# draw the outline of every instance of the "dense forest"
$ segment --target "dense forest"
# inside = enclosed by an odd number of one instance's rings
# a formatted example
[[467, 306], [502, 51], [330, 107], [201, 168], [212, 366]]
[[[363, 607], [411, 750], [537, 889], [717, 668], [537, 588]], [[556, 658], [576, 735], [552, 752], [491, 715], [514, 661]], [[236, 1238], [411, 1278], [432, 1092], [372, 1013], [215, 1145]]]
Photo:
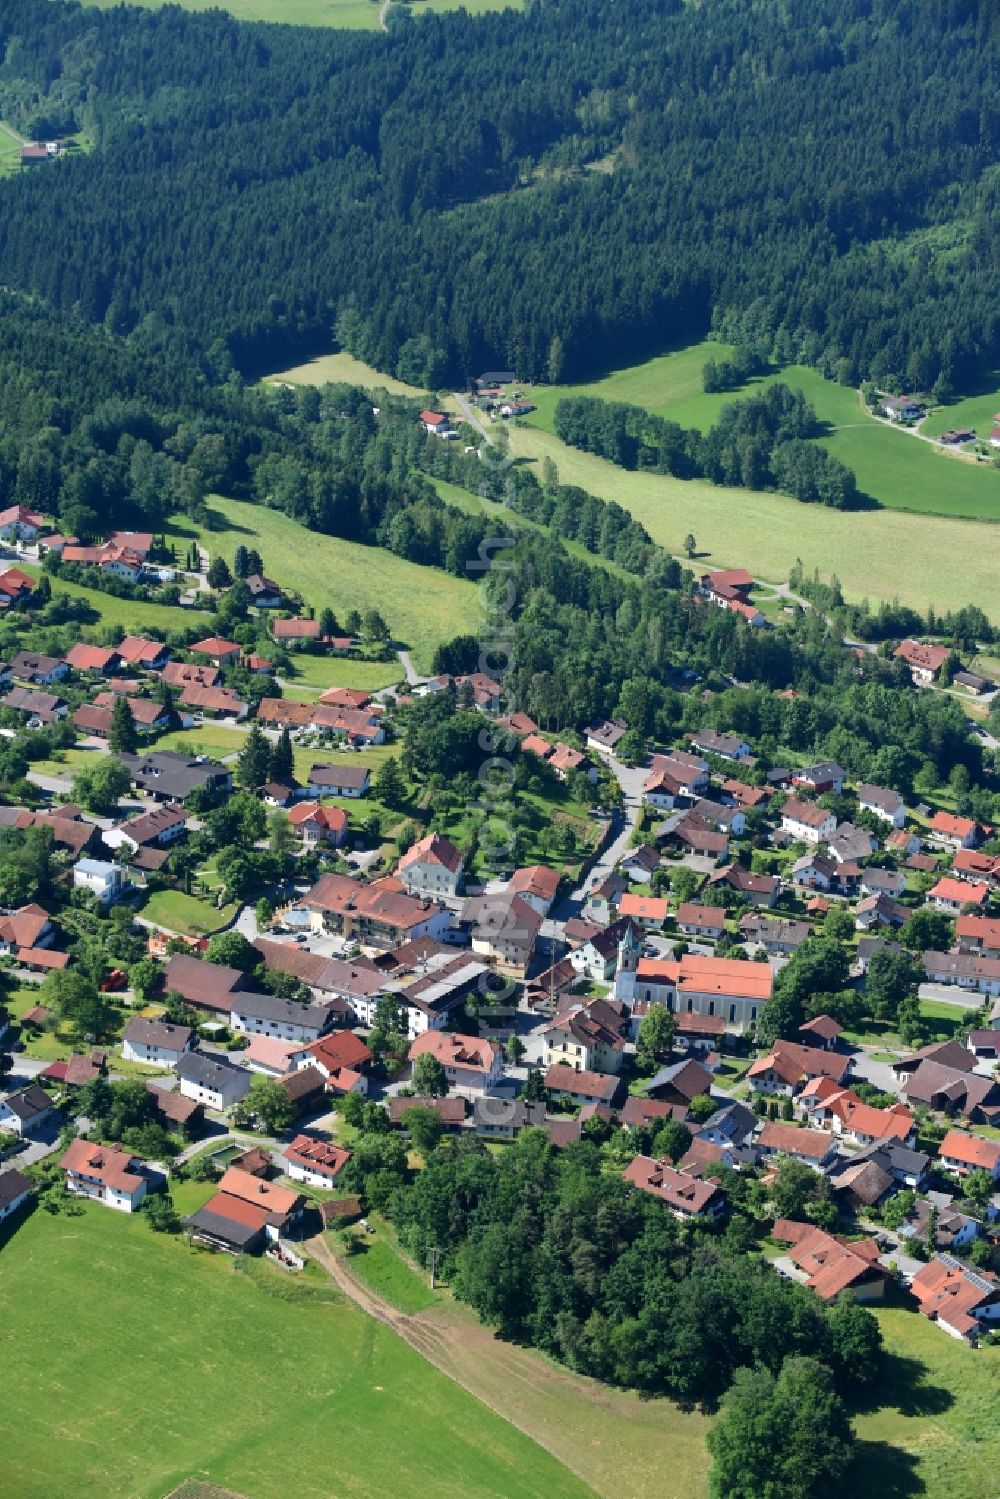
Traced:
[[87, 130], [96, 148], [0, 186], [0, 255], [5, 281], [129, 336], [146, 352], [193, 351], [212, 378], [339, 340], [364, 359], [434, 386], [500, 360], [526, 378], [578, 376], [716, 330], [763, 355], [809, 361], [839, 380], [878, 379], [946, 392], [992, 367], [1000, 346], [997, 270], [1000, 15], [991, 0], [728, 0], [694, 7], [675, 0], [539, 0], [524, 13], [404, 20], [386, 37], [239, 24], [219, 13], [88, 9], [41, 0], [8, 0], [0, 15], [0, 114], [33, 134]]

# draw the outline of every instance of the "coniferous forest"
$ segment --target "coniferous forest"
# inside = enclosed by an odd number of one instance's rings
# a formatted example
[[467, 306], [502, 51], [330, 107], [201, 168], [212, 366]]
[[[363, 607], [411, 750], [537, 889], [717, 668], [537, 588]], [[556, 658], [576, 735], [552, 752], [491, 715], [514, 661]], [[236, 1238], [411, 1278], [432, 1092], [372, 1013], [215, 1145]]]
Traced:
[[328, 345], [333, 334], [358, 357], [432, 387], [500, 361], [527, 378], [574, 378], [719, 329], [732, 340], [810, 363], [847, 382], [890, 379], [941, 393], [966, 385], [998, 355], [997, 271], [1000, 13], [992, 0], [723, 0], [700, 6], [662, 0], [538, 0], [524, 13], [401, 20], [384, 36], [240, 25], [224, 15], [89, 9], [43, 0], [8, 0], [0, 14], [0, 115], [32, 135], [87, 130], [97, 147], [52, 171], [28, 173], [0, 188], [0, 256], [5, 282], [128, 336], [147, 352], [195, 356], [210, 379]]

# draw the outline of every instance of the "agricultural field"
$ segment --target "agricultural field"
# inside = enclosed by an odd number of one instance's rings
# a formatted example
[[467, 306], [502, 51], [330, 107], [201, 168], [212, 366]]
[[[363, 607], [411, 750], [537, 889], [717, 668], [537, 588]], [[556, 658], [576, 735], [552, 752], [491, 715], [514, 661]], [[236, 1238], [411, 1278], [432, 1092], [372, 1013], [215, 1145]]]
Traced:
[[[836, 572], [849, 599], [897, 597], [917, 608], [955, 609], [973, 601], [989, 611], [995, 596], [996, 531], [989, 523], [889, 510], [839, 512], [776, 495], [622, 470], [595, 456], [572, 449], [544, 430], [523, 425], [510, 428], [511, 453], [538, 466], [547, 455], [555, 461], [562, 482], [578, 484], [601, 497], [618, 501], [642, 522], [656, 541], [679, 556], [688, 531], [697, 537], [699, 567], [745, 566], [763, 580], [785, 581], [796, 560], [827, 578]], [[904, 444], [914, 440], [887, 432], [889, 438]], [[930, 461], [940, 461], [928, 446]]]
[[20, 170], [20, 159], [21, 137], [9, 127], [0, 122], [0, 176], [12, 174]]
[[[809, 366], [789, 365], [750, 379], [736, 391], [708, 394], [702, 390], [702, 369], [707, 360], [726, 358], [730, 347], [707, 340], [641, 364], [618, 370], [597, 381], [577, 386], [534, 386], [526, 394], [539, 408], [526, 421], [554, 433], [555, 408], [560, 398], [579, 395], [632, 403], [686, 427], [705, 431], [717, 420], [723, 405], [779, 381], [803, 392], [828, 430], [821, 444], [855, 471], [860, 488], [884, 507], [976, 519], [1000, 519], [1000, 477], [989, 466], [943, 450], [872, 418], [862, 406], [857, 391], [827, 380]], [[977, 425], [984, 436], [993, 413], [1000, 405], [1000, 395], [991, 395], [939, 409], [928, 418], [922, 430], [934, 435], [956, 424]]]
[[436, 1298], [423, 1278], [409, 1265], [389, 1242], [381, 1238], [369, 1239], [361, 1230], [358, 1239], [363, 1248], [349, 1259], [350, 1270], [374, 1292], [404, 1312], [413, 1314], [423, 1311], [435, 1304]]
[[[307, 26], [376, 31], [380, 29], [380, 0], [174, 0], [184, 9], [196, 12], [222, 8], [239, 20], [275, 22]], [[424, 13], [445, 13], [463, 8], [474, 14], [509, 8], [509, 0], [421, 0], [408, 6], [414, 16]], [[134, 0], [149, 8], [158, 8], [171, 0]], [[92, 4], [105, 8], [121, 0], [88, 0]]]
[[[302, 364], [266, 376], [263, 383], [281, 385], [322, 385], [328, 383], [344, 383], [370, 390], [379, 389], [386, 390], [389, 394], [420, 398], [428, 393], [381, 372], [355, 358], [344, 350], [333, 353], [318, 356]], [[358, 0], [358, 3], [367, 4], [369, 0]]]
[[[230, 563], [239, 542], [259, 548], [268, 573], [284, 586], [298, 593], [318, 612], [329, 604], [341, 620], [351, 610], [379, 609], [399, 643], [411, 651], [418, 670], [430, 671], [435, 646], [455, 635], [474, 631], [481, 617], [474, 585], [438, 570], [411, 563], [383, 550], [312, 532], [279, 512], [250, 504], [212, 496], [211, 506], [223, 529], [199, 529], [198, 540], [212, 553], [221, 553]], [[184, 519], [182, 534], [194, 532], [194, 527]]]
[[394, 1334], [344, 1302], [315, 1271], [291, 1281], [265, 1262], [241, 1272], [230, 1258], [199, 1253], [182, 1240], [153, 1234], [145, 1221], [87, 1204], [81, 1216], [54, 1218], [37, 1211], [4, 1244], [0, 1304], [8, 1361], [22, 1372], [5, 1396], [0, 1447], [0, 1488], [19, 1499], [72, 1499], [83, 1494], [115, 1499], [159, 1499], [190, 1475], [258, 1499], [308, 1499], [395, 1492], [455, 1499], [472, 1492], [495, 1499], [581, 1499], [591, 1491], [545, 1451], [429, 1365]]
[[937, 436], [943, 432], [955, 428], [973, 428], [979, 440], [988, 440], [990, 432], [995, 425], [1000, 425], [993, 420], [1000, 411], [1000, 371], [996, 371], [986, 383], [990, 388], [983, 393], [971, 395], [932, 410], [921, 425], [921, 430], [928, 435]]

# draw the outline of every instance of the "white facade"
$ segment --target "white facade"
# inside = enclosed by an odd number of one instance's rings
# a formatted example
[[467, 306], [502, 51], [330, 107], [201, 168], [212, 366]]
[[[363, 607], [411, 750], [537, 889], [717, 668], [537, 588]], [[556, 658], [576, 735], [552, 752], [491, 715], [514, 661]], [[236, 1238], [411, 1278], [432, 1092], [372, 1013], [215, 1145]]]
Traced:
[[798, 821], [795, 817], [782, 813], [782, 830], [790, 833], [795, 840], [816, 845], [825, 841], [836, 831], [836, 818], [831, 812], [817, 825]]
[[397, 870], [398, 879], [411, 891], [420, 894], [441, 895], [456, 895], [461, 876], [461, 864], [454, 872], [437, 861], [417, 860]]
[[126, 873], [122, 866], [109, 862], [85, 859], [77, 862], [73, 868], [74, 888], [89, 890], [102, 904], [111, 904], [122, 895], [127, 885]]
[[190, 1042], [182, 1048], [149, 1045], [139, 1042], [133, 1042], [126, 1039], [123, 1043], [122, 1051], [124, 1059], [138, 1063], [171, 1069], [176, 1067], [182, 1055], [190, 1049]]

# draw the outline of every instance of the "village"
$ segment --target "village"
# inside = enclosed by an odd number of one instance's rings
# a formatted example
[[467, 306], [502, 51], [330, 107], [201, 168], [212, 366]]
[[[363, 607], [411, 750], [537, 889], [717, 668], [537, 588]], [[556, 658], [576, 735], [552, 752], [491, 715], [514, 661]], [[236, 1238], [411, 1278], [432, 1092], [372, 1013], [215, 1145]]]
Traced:
[[[231, 1254], [263, 1253], [293, 1273], [316, 1226], [359, 1223], [380, 1197], [355, 1148], [358, 1129], [398, 1133], [411, 1148], [454, 1132], [500, 1151], [524, 1129], [542, 1130], [555, 1149], [621, 1134], [624, 1181], [700, 1232], [717, 1232], [752, 1188], [774, 1272], [808, 1285], [821, 1300], [902, 1298], [954, 1337], [975, 1345], [1000, 1316], [1000, 859], [992, 826], [906, 800], [893, 786], [853, 783], [835, 762], [763, 767], [742, 735], [711, 728], [619, 758], [631, 738], [624, 718], [550, 734], [523, 712], [506, 713], [502, 683], [483, 672], [419, 679], [395, 694], [334, 687], [309, 702], [283, 696], [269, 657], [218, 635], [176, 646], [145, 636], [123, 636], [114, 647], [77, 643], [61, 657], [25, 649], [5, 666], [7, 738], [64, 728], [86, 763], [71, 785], [29, 771], [27, 803], [0, 808], [8, 855], [31, 842], [46, 867], [45, 888], [0, 913], [3, 978], [0, 1215], [14, 1225], [38, 1203], [56, 1213], [80, 1197], [183, 1229], [192, 1242]], [[435, 826], [400, 849], [358, 820], [370, 799], [390, 800], [399, 765], [365, 759], [395, 747], [408, 714], [433, 704], [489, 720], [538, 781], [590, 797], [594, 839], [579, 858], [490, 870]], [[241, 579], [275, 651], [320, 649], [349, 659], [358, 637], [288, 609], [280, 584], [258, 570]], [[195, 936], [148, 917], [158, 893], [191, 889], [191, 850], [211, 836], [219, 888], [219, 929]], [[756, 624], [750, 575], [734, 570], [704, 578], [696, 597]], [[208, 721], [239, 731], [240, 753], [223, 759], [156, 745], [163, 733], [196, 736]], [[96, 565], [143, 569], [153, 538], [121, 532], [85, 552]], [[894, 649], [919, 689], [931, 687], [949, 652], [908, 639]], [[29, 614], [38, 579], [14, 565], [0, 575], [8, 608]], [[195, 1163], [205, 1199], [179, 1221], [170, 1196]], [[33, 541], [44, 520], [18, 508], [0, 515], [0, 535]], [[104, 773], [104, 802], [81, 805]], [[263, 683], [242, 697], [233, 681]]]

